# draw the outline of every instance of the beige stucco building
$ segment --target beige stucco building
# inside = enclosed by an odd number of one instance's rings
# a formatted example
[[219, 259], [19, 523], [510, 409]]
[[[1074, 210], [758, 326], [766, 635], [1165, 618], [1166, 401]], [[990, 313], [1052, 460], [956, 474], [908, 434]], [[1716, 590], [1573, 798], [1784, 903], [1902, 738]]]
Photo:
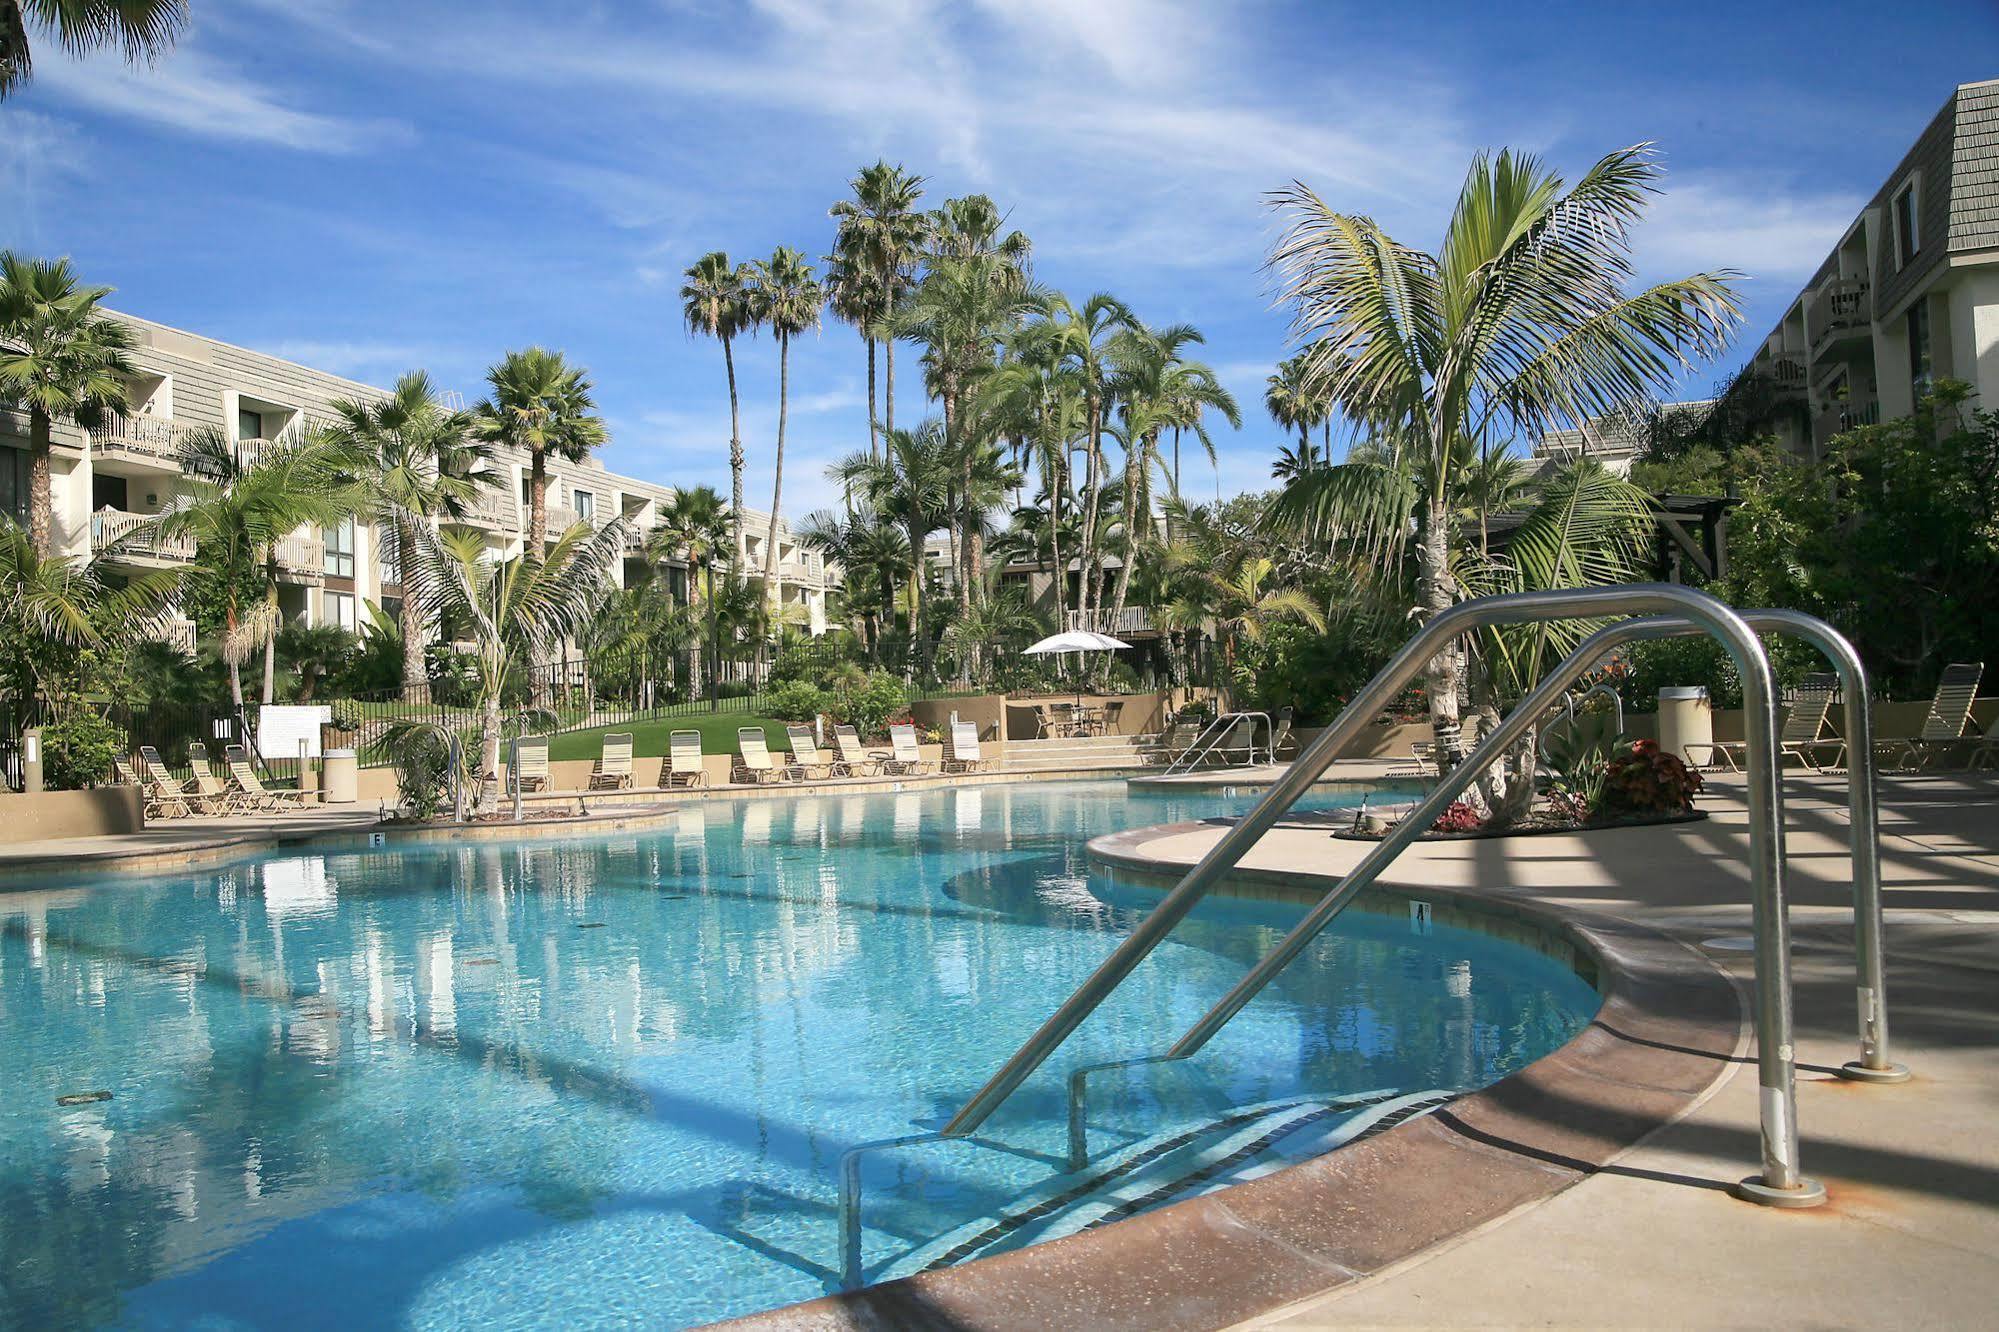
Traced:
[[[53, 520], [59, 544], [75, 557], [110, 552], [114, 562], [140, 568], [185, 563], [194, 552], [182, 542], [118, 543], [134, 526], [172, 501], [181, 471], [178, 458], [182, 438], [191, 428], [219, 428], [249, 451], [329, 421], [336, 400], [380, 401], [389, 395], [379, 388], [126, 314], [109, 312], [135, 336], [128, 409], [89, 431], [67, 422], [56, 425], [52, 465]], [[401, 592], [389, 550], [365, 520], [351, 520], [334, 529], [300, 529], [279, 548], [282, 610], [293, 619], [360, 629], [367, 621], [364, 604], [395, 605]], [[614, 571], [621, 585], [638, 572], [639, 546], [675, 493], [670, 487], [609, 472], [593, 458], [580, 465], [552, 459], [548, 465], [549, 530], [559, 532], [581, 517], [601, 526], [621, 514], [633, 525], [627, 557]], [[524, 452], [502, 450], [492, 465], [501, 478], [486, 490], [464, 525], [484, 532], [497, 559], [519, 554], [525, 539], [529, 459]], [[829, 570], [821, 555], [800, 548], [787, 523], [777, 523], [779, 594], [815, 635], [825, 632]], [[0, 510], [26, 521], [28, 429], [25, 413], [0, 410]], [[760, 574], [772, 529], [767, 513], [745, 513], [746, 568]], [[164, 632], [192, 648], [194, 625], [180, 619]]]

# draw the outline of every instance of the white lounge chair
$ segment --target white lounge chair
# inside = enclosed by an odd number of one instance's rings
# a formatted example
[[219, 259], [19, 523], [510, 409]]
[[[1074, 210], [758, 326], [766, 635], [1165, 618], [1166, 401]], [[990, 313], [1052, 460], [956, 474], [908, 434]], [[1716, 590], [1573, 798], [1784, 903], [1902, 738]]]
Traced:
[[675, 730], [670, 734], [668, 755], [662, 764], [659, 785], [665, 788], [706, 786], [707, 778], [704, 760], [702, 733], [695, 730]]
[[241, 746], [231, 745], [225, 751], [228, 768], [235, 787], [251, 809], [263, 811], [295, 810], [303, 808], [306, 792], [295, 789], [265, 787], [250, 762], [247, 751]]
[[607, 733], [603, 738], [599, 757], [586, 788], [593, 791], [627, 789], [633, 785], [633, 736], [629, 733]]
[[114, 771], [120, 783], [138, 787], [141, 793], [143, 817], [162, 819], [189, 817], [195, 811], [175, 783], [163, 784], [135, 768], [122, 756], [114, 756]]
[[517, 787], [523, 793], [544, 792], [550, 788], [549, 745], [546, 737], [522, 738], [517, 748], [518, 768], [516, 775]]
[[1880, 743], [1893, 752], [1895, 767], [1921, 768], [1963, 749], [1966, 743], [1963, 733], [1976, 697], [1984, 666], [1980, 663], [1950, 663], [1942, 673], [1920, 733], [1917, 737], [1888, 739]]
[[[1823, 766], [1840, 766], [1845, 754], [1845, 742], [1838, 738], [1824, 739], [1823, 734], [1836, 683], [1830, 675], [1815, 675], [1807, 678], [1794, 694], [1779, 731], [1779, 761], [1794, 757], [1809, 770], [1816, 772]], [[1702, 767], [1725, 766], [1728, 771], [1739, 771], [1747, 756], [1746, 744], [1740, 741], [1722, 741], [1709, 744], [1691, 743], [1686, 746], [1687, 756]], [[1835, 747], [1835, 759], [1830, 765], [1822, 765], [1816, 753], [1828, 746]], [[1703, 750], [1708, 751], [1705, 760], [1696, 755]]]
[[738, 758], [731, 775], [732, 782], [759, 784], [784, 780], [784, 773], [774, 765], [768, 749], [765, 733], [761, 727], [743, 727], [738, 731]]
[[802, 725], [788, 725], [786, 731], [792, 757], [786, 773], [795, 780], [820, 780], [832, 776], [836, 765], [833, 760], [824, 756], [818, 746], [816, 736], [810, 727]]
[[961, 721], [952, 724], [949, 734], [950, 745], [942, 769], [945, 773], [968, 773], [983, 770], [988, 763], [982, 754], [975, 724]]
[[839, 760], [835, 774], [851, 776], [872, 776], [879, 772], [887, 755], [866, 750], [862, 745], [856, 728], [851, 725], [839, 725], [833, 729]]
[[882, 762], [882, 772], [892, 775], [919, 775], [929, 772], [932, 762], [922, 757], [913, 725], [903, 724], [890, 727], [892, 755]]

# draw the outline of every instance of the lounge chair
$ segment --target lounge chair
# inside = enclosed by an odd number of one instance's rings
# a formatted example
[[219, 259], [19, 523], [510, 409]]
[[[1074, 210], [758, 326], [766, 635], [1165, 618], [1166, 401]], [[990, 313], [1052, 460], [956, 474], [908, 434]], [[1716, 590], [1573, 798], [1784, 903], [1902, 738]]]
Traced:
[[[1779, 731], [1779, 763], [1793, 757], [1814, 773], [1824, 766], [1840, 767], [1845, 756], [1845, 742], [1838, 738], [1823, 738], [1823, 732], [1836, 687], [1836, 678], [1828, 674], [1817, 674], [1806, 678], [1794, 694]], [[1723, 741], [1710, 744], [1693, 743], [1686, 747], [1687, 757], [1701, 767], [1725, 766], [1728, 771], [1739, 771], [1747, 756], [1746, 743], [1738, 741]], [[1816, 753], [1828, 746], [1835, 747], [1834, 762], [1822, 765]], [[1697, 751], [1707, 751], [1706, 759], [1697, 758]]]
[[297, 789], [271, 788], [264, 786], [250, 762], [247, 751], [241, 746], [231, 745], [224, 750], [230, 778], [246, 809], [254, 811], [271, 811], [294, 810], [303, 808], [306, 793]]
[[1169, 765], [1187, 753], [1202, 730], [1204, 723], [1199, 721], [1183, 720], [1173, 722], [1149, 755], [1149, 761], [1161, 765]]
[[1994, 719], [1967, 756], [1966, 768], [1972, 770], [1990, 766], [1999, 766], [1999, 715], [1995, 715]]
[[891, 726], [892, 755], [882, 762], [882, 772], [892, 775], [920, 775], [930, 771], [931, 761], [922, 758], [914, 726], [906, 724]]
[[872, 776], [880, 772], [885, 754], [868, 751], [862, 745], [855, 727], [841, 724], [833, 729], [839, 761], [836, 771], [848, 776]]
[[768, 750], [765, 734], [761, 727], [742, 727], [738, 733], [738, 759], [732, 770], [731, 782], [760, 784], [784, 779], [784, 771], [776, 767]]
[[812, 728], [802, 725], [789, 725], [786, 730], [792, 757], [786, 769], [788, 776], [795, 780], [821, 780], [834, 775], [836, 762], [822, 754]]
[[946, 773], [968, 773], [983, 770], [989, 762], [982, 756], [975, 723], [959, 721], [952, 724], [949, 734], [949, 746], [941, 770]]
[[1299, 747], [1293, 732], [1293, 709], [1285, 708], [1280, 711], [1271, 741], [1270, 757], [1273, 762], [1286, 756], [1287, 752], [1295, 755]]
[[676, 730], [670, 733], [668, 757], [662, 763], [659, 785], [664, 788], [704, 786], [707, 780], [701, 731], [693, 730]]
[[518, 768], [515, 776], [517, 789], [522, 793], [545, 792], [550, 788], [549, 745], [547, 737], [521, 738], [517, 747]]
[[[163, 790], [172, 792], [180, 796], [194, 814], [216, 815], [226, 812], [229, 807], [227, 796], [219, 788], [213, 793], [199, 788], [189, 791], [191, 783], [175, 778], [167, 768], [156, 747], [147, 745], [139, 747], [139, 755], [143, 771], [151, 783]], [[212, 773], [208, 779], [213, 785]]]
[[164, 819], [188, 817], [194, 813], [193, 808], [175, 783], [163, 784], [138, 770], [123, 756], [114, 756], [114, 771], [120, 783], [139, 787], [141, 793], [143, 818]]
[[1950, 663], [1942, 673], [1920, 733], [1917, 737], [1888, 739], [1879, 743], [1892, 749], [1894, 766], [1908, 768], [1921, 768], [1964, 748], [1967, 742], [1963, 734], [1982, 677], [1983, 663]]
[[1433, 741], [1416, 741], [1411, 743], [1408, 761], [1410, 765], [1410, 770], [1397, 769], [1391, 770], [1390, 776], [1434, 777], [1438, 775]]
[[243, 796], [231, 788], [215, 774], [205, 743], [198, 741], [190, 741], [188, 747], [194, 793], [203, 800], [220, 803], [223, 812], [247, 812], [251, 807]]
[[633, 785], [633, 736], [629, 733], [608, 733], [603, 737], [600, 757], [590, 777], [587, 788], [592, 791], [626, 789]]

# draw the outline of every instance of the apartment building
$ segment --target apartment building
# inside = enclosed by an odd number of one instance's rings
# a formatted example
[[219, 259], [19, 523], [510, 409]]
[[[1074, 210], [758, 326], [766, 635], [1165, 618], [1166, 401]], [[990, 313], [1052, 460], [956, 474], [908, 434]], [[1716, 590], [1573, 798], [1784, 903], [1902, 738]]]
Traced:
[[1794, 449], [1814, 455], [1840, 430], [1907, 414], [1930, 383], [1945, 376], [1970, 383], [1982, 408], [1999, 408], [1999, 78], [1959, 86], [1857, 217], [1757, 351], [1749, 367], [1776, 392], [1779, 432]]
[[[92, 429], [57, 423], [52, 460], [52, 509], [58, 542], [75, 557], [102, 554], [131, 569], [170, 567], [195, 557], [190, 542], [125, 540], [133, 528], [171, 502], [182, 472], [178, 460], [182, 439], [193, 428], [219, 428], [249, 453], [330, 421], [335, 400], [380, 401], [388, 394], [379, 388], [119, 312], [107, 313], [130, 328], [135, 342], [128, 408]], [[291, 620], [359, 629], [366, 621], [365, 602], [393, 608], [401, 591], [392, 549], [363, 518], [328, 529], [300, 529], [277, 550], [281, 609]], [[631, 521], [626, 557], [613, 571], [621, 586], [640, 574], [640, 547], [675, 494], [670, 486], [613, 474], [592, 458], [580, 464], [550, 460], [547, 498], [549, 530], [557, 533], [580, 519], [602, 527], [621, 514]], [[828, 580], [837, 576], [818, 553], [802, 549], [787, 524], [751, 510], [745, 514], [745, 567], [760, 575], [770, 540], [777, 540], [780, 598], [815, 635], [825, 633]], [[484, 532], [496, 560], [519, 555], [525, 541], [530, 460], [526, 452], [502, 450], [490, 467], [499, 474], [462, 525]], [[26, 520], [28, 427], [25, 413], [0, 411], [0, 510]], [[193, 648], [194, 625], [177, 619], [162, 632], [185, 648]]]

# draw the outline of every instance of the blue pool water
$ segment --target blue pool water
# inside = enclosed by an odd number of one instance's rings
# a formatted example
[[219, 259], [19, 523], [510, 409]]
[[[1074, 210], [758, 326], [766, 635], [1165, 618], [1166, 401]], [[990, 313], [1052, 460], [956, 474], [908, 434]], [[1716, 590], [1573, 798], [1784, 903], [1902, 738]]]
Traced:
[[[937, 1127], [1120, 939], [1155, 896], [1090, 881], [1082, 845], [1103, 831], [1241, 810], [1242, 797], [1127, 795], [1121, 783], [1088, 782], [696, 805], [663, 830], [609, 839], [284, 855], [142, 881], [124, 876], [0, 895], [0, 1327], [685, 1325], [825, 1293], [836, 1262], [836, 1161], [849, 1145]], [[1093, 1149], [1295, 1093], [1472, 1086], [1557, 1047], [1594, 1013], [1596, 994], [1555, 960], [1473, 933], [1354, 913], [1235, 1021], [1184, 1074], [1124, 1078], [1092, 1092]], [[1220, 899], [1202, 906], [989, 1125], [1018, 1152], [924, 1148], [869, 1167], [865, 1240], [873, 1269], [1047, 1181], [1063, 1140], [1063, 1077], [1076, 1065], [1157, 1051], [1214, 1000], [1298, 914], [1292, 906]], [[56, 1098], [99, 1089], [113, 1099], [65, 1107]]]

